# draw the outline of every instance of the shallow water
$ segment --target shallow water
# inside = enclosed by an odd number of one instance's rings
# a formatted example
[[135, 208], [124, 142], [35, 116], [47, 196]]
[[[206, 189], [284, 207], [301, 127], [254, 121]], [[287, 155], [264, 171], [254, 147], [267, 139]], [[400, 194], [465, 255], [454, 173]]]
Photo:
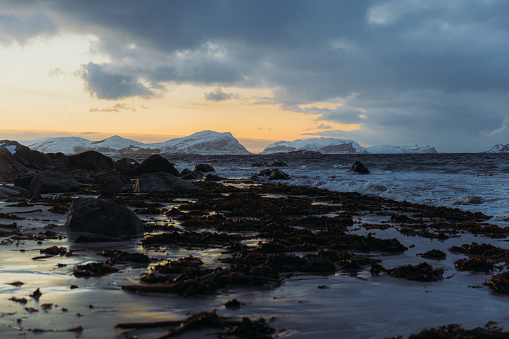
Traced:
[[[444, 280], [440, 282], [425, 283], [393, 278], [389, 276], [371, 276], [366, 269], [354, 277], [341, 272], [331, 276], [296, 275], [284, 280], [282, 286], [258, 288], [229, 288], [216, 295], [186, 298], [170, 294], [140, 294], [120, 290], [120, 285], [137, 283], [140, 275], [148, 268], [143, 265], [121, 267], [121, 272], [102, 277], [77, 278], [72, 275], [73, 265], [106, 259], [95, 254], [101, 248], [110, 247], [131, 251], [144, 251], [139, 245], [139, 239], [130, 242], [112, 243], [74, 244], [66, 238], [61, 240], [27, 241], [0, 246], [2, 257], [0, 268], [0, 338], [11, 338], [21, 335], [27, 338], [124, 338], [129, 337], [150, 338], [167, 333], [165, 328], [125, 332], [113, 328], [115, 323], [171, 320], [182, 319], [196, 312], [217, 310], [219, 315], [228, 316], [273, 319], [269, 323], [280, 331], [279, 336], [285, 338], [381, 338], [399, 335], [407, 336], [427, 328], [458, 322], [467, 328], [481, 326], [490, 321], [495, 321], [509, 330], [509, 317], [506, 312], [509, 297], [492, 294], [483, 284], [489, 276], [482, 273], [457, 272], [454, 267], [454, 261], [465, 256], [447, 252], [448, 247], [473, 242], [488, 242], [503, 248], [509, 248], [507, 241], [466, 235], [441, 241], [404, 236], [391, 228], [386, 230], [368, 230], [375, 236], [381, 238], [397, 237], [407, 247], [414, 246], [402, 254], [388, 255], [372, 253], [371, 257], [381, 259], [384, 266], [389, 268], [404, 264], [417, 264], [424, 261], [445, 269]], [[8, 207], [2, 202], [0, 212], [7, 213], [38, 209], [43, 211], [29, 214], [27, 220], [17, 221], [20, 226], [36, 234], [49, 224], [56, 224], [54, 232], [67, 234], [64, 226], [65, 216], [48, 212], [48, 208], [42, 205], [28, 208]], [[190, 249], [169, 247], [165, 252], [146, 251], [151, 256], [173, 259], [192, 254], [209, 264], [222, 255], [220, 249]], [[62, 246], [78, 251], [71, 257], [55, 257], [37, 260], [31, 259], [40, 255], [39, 250], [53, 245]], [[442, 261], [426, 260], [416, 255], [431, 249], [441, 249], [447, 253], [447, 259]], [[356, 219], [358, 223], [351, 228], [353, 233], [364, 234], [368, 232], [359, 226], [364, 222], [376, 222], [378, 216], [368, 215]], [[246, 304], [236, 311], [224, 309], [223, 303], [234, 298]], [[181, 338], [211, 337], [214, 329], [185, 333]], [[53, 329], [57, 332], [35, 333], [27, 330], [36, 328]], [[28, 296], [38, 288], [43, 294], [38, 300]], [[58, 332], [78, 326], [84, 327], [82, 332]], [[13, 297], [29, 299], [26, 305], [8, 299]], [[17, 287], [7, 284], [16, 281], [23, 281], [24, 285]], [[40, 308], [43, 303], [53, 303], [52, 307], [46, 310]], [[31, 313], [25, 307], [32, 307], [40, 311]], [[152, 222], [158, 217], [150, 217]], [[67, 266], [58, 267], [59, 263]]]
[[[465, 210], [480, 211], [495, 218], [491, 222], [504, 226], [509, 226], [509, 154], [476, 153], [466, 154], [457, 154], [439, 153], [437, 154], [407, 154], [385, 155], [369, 154], [347, 155], [298, 155], [206, 156], [173, 156], [169, 158], [180, 171], [186, 168], [192, 169], [196, 163], [209, 163], [216, 169], [216, 173], [227, 178], [247, 179], [265, 167], [253, 167], [252, 163], [271, 162], [281, 160], [290, 166], [279, 168], [292, 177], [288, 184], [309, 186], [341, 192], [356, 192], [381, 196], [392, 199], [438, 206], [456, 207]], [[360, 161], [372, 172], [368, 175], [360, 175], [347, 171], [356, 160]]]

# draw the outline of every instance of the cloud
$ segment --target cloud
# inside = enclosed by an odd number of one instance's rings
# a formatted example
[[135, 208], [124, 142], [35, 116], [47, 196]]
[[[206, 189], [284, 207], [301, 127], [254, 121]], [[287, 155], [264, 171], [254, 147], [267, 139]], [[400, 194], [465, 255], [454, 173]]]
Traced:
[[217, 88], [214, 92], [206, 93], [205, 94], [205, 98], [206, 100], [215, 101], [222, 101], [227, 100], [238, 97], [236, 94], [232, 93], [225, 93], [221, 88]]
[[[251, 1], [226, 0], [156, 1], [115, 0], [96, 2], [47, 0], [35, 3], [6, 0], [0, 11], [0, 40], [23, 42], [33, 37], [68, 32], [98, 37], [93, 49], [109, 58], [110, 62], [102, 64], [88, 63], [82, 67], [82, 76], [86, 90], [99, 99], [115, 100], [132, 97], [151, 98], [181, 84], [227, 88], [270, 88], [274, 96], [259, 100], [259, 104], [273, 104], [302, 113], [313, 114], [318, 123], [336, 122], [360, 125], [366, 133], [355, 132], [360, 142], [379, 138], [395, 144], [407, 142], [408, 137], [417, 138], [412, 141], [427, 145], [433, 137], [445, 144], [484, 146], [503, 134], [502, 123], [509, 105], [509, 20], [509, 1], [453, 0], [380, 0], [350, 1], [322, 0], [319, 4], [307, 0]], [[301, 110], [318, 102], [338, 102], [342, 102], [334, 109]], [[232, 94], [217, 91], [205, 94], [207, 100], [228, 100]]]
[[48, 76], [53, 77], [61, 77], [59, 76], [65, 75], [65, 73], [62, 69], [58, 68], [54, 68], [48, 72]]
[[107, 99], [112, 100], [122, 98], [139, 96], [140, 97], [147, 98], [155, 96], [155, 92], [143, 84], [133, 76], [115, 73], [111, 73], [106, 70], [104, 66], [93, 63], [90, 63], [82, 66], [81, 78], [85, 81], [87, 90], [89, 90], [91, 94], [99, 99]]
[[130, 106], [124, 103], [118, 103], [113, 106], [108, 108], [97, 108], [99, 107], [92, 108], [88, 111], [91, 112], [120, 112], [121, 110], [125, 110], [133, 112], [136, 112], [136, 108], [132, 106]]

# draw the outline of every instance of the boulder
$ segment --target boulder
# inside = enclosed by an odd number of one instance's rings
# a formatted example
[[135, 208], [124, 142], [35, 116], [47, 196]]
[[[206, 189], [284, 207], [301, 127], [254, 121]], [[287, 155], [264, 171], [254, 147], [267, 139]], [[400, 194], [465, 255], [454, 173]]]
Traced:
[[145, 173], [138, 177], [139, 189], [140, 192], [166, 192], [170, 191], [183, 192], [195, 190], [199, 190], [198, 187], [180, 178], [170, 174], [166, 173], [158, 172], [160, 173]]
[[3, 147], [0, 147], [0, 181], [13, 181], [21, 173], [27, 173], [29, 170], [22, 164], [17, 161], [9, 150]]
[[362, 174], [370, 174], [370, 171], [366, 168], [364, 164], [359, 161], [355, 161], [350, 170], [351, 171]]
[[204, 174], [202, 172], [196, 171], [190, 171], [190, 170], [186, 168], [180, 174], [180, 178], [184, 180], [198, 180], [202, 178], [203, 178]]
[[42, 169], [46, 167], [51, 160], [48, 156], [38, 151], [34, 151], [27, 147], [22, 145], [15, 141], [5, 140], [0, 140], [0, 146], [9, 150], [15, 160], [19, 163], [27, 168], [36, 169]]
[[71, 232], [84, 232], [114, 237], [135, 236], [141, 234], [144, 230], [144, 224], [135, 213], [126, 207], [104, 199], [94, 198], [78, 198], [73, 200], [68, 213], [66, 225]]
[[275, 170], [272, 170], [268, 178], [268, 180], [289, 180], [290, 178], [287, 174], [282, 171], [278, 169], [273, 169]]
[[103, 171], [112, 169], [114, 167], [114, 163], [112, 159], [98, 152], [94, 151], [88, 151], [68, 157], [70, 165], [73, 169], [82, 169], [96, 172], [99, 171]]
[[225, 179], [219, 175], [208, 173], [204, 180], [207, 181], [215, 182], [220, 181]]
[[270, 169], [265, 169], [263, 170], [262, 170], [256, 173], [256, 176], [265, 176], [269, 177], [272, 172], [272, 170]]
[[116, 166], [118, 171], [123, 174], [128, 176], [132, 176], [136, 175], [136, 172], [140, 164], [135, 160], [127, 158], [122, 158], [116, 162]]
[[34, 175], [31, 174], [29, 175], [24, 174], [26, 175], [18, 175], [14, 181], [14, 185], [18, 187], [25, 188], [23, 189], [29, 190], [31, 182], [34, 176]]
[[276, 161], [272, 162], [271, 166], [276, 167], [286, 167], [288, 166], [285, 162], [281, 161]]
[[2, 185], [0, 187], [0, 198], [4, 199], [5, 198], [27, 194], [29, 193], [29, 191], [25, 189], [19, 187]]
[[73, 170], [69, 173], [81, 184], [94, 184], [97, 180], [100, 174], [97, 172], [89, 170], [81, 169], [75, 169], [77, 170]]
[[30, 192], [33, 194], [57, 193], [72, 192], [76, 192], [80, 190], [80, 184], [74, 177], [67, 173], [51, 170], [45, 170], [35, 175], [32, 180], [30, 186]]
[[199, 165], [195, 165], [192, 171], [195, 172], [213, 172], [215, 171], [213, 167], [211, 165], [205, 164], [197, 164]]
[[174, 164], [171, 163], [166, 159], [161, 156], [156, 154], [151, 156], [141, 163], [136, 172], [137, 176], [146, 173], [157, 173], [161, 172], [170, 174], [174, 176], [178, 176], [179, 174], [178, 170], [175, 169]]
[[97, 180], [97, 184], [107, 188], [118, 189], [132, 189], [133, 185], [131, 181], [128, 177], [117, 171], [113, 170], [106, 172], [99, 176]]

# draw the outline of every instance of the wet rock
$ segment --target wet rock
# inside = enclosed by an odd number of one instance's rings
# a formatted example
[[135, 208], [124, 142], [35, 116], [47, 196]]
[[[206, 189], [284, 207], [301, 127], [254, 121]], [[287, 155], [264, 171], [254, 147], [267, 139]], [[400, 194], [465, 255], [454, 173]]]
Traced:
[[270, 169], [265, 169], [263, 170], [262, 170], [256, 173], [256, 176], [265, 176], [269, 177], [272, 172], [272, 170]]
[[0, 147], [0, 181], [13, 181], [19, 174], [28, 172], [28, 169], [23, 165], [17, 161], [8, 149]]
[[1, 187], [0, 185], [0, 198], [7, 198], [15, 196], [19, 196], [25, 194], [29, 194], [29, 191], [25, 189], [19, 187], [2, 185]]
[[288, 166], [285, 162], [281, 161], [276, 161], [272, 162], [271, 166], [276, 167], [286, 167]]
[[97, 178], [97, 183], [102, 186], [107, 188], [120, 189], [132, 189], [133, 185], [130, 179], [126, 176], [119, 172], [115, 170], [111, 170], [100, 175], [98, 179]]
[[351, 171], [361, 174], [370, 174], [370, 172], [361, 161], [355, 161], [350, 170]]
[[86, 198], [73, 199], [68, 215], [66, 225], [71, 232], [84, 232], [114, 237], [136, 236], [144, 231], [144, 223], [129, 208], [104, 199]]
[[36, 194], [54, 193], [75, 192], [80, 191], [80, 185], [78, 181], [72, 176], [64, 172], [57, 171], [51, 170], [45, 170], [35, 175], [31, 182], [30, 187], [30, 192], [35, 195]]
[[490, 279], [487, 284], [492, 291], [502, 294], [509, 294], [509, 272], [505, 272], [496, 275], [492, 275]]
[[136, 174], [139, 175], [147, 173], [156, 173], [161, 172], [170, 174], [174, 176], [178, 176], [179, 174], [178, 170], [176, 170], [173, 164], [166, 159], [159, 155], [152, 155], [141, 163], [137, 169]]
[[459, 271], [468, 271], [479, 272], [490, 273], [494, 269], [494, 264], [490, 262], [483, 258], [475, 257], [470, 259], [461, 259], [454, 262], [455, 268]]
[[214, 172], [215, 170], [211, 165], [205, 164], [197, 164], [199, 165], [195, 165], [192, 171], [195, 172], [205, 172], [203, 173], [210, 172]]
[[73, 275], [77, 277], [103, 276], [109, 274], [118, 272], [119, 270], [105, 263], [90, 263], [83, 265], [76, 265], [73, 269]]
[[15, 180], [14, 183], [15, 186], [23, 188], [27, 190], [31, 189], [30, 188], [30, 184], [34, 176], [35, 175], [32, 174], [28, 175], [18, 175]]
[[199, 190], [198, 187], [180, 178], [170, 174], [166, 173], [146, 173], [138, 177], [139, 182], [139, 186], [140, 192], [166, 192], [170, 191], [183, 192], [195, 190]]
[[218, 175], [212, 174], [209, 173], [205, 178], [205, 181], [213, 182], [217, 182], [223, 180], [224, 180], [224, 178]]
[[446, 258], [446, 253], [440, 250], [433, 249], [433, 250], [428, 251], [421, 255], [424, 258], [434, 260], [445, 260]]
[[184, 180], [197, 180], [202, 179], [204, 175], [202, 172], [196, 171], [190, 171], [189, 169], [185, 169], [181, 172], [180, 177]]
[[268, 177], [268, 180], [289, 180], [290, 178], [287, 174], [282, 171], [278, 169], [273, 169]]
[[114, 164], [112, 159], [98, 152], [94, 151], [88, 151], [68, 157], [70, 166], [74, 169], [83, 169], [96, 172], [101, 171], [109, 170], [113, 168]]
[[394, 277], [399, 278], [424, 282], [438, 281], [442, 280], [443, 270], [442, 268], [433, 269], [433, 267], [427, 263], [423, 262], [418, 265], [409, 265], [399, 266], [394, 269], [388, 271], [388, 273]]

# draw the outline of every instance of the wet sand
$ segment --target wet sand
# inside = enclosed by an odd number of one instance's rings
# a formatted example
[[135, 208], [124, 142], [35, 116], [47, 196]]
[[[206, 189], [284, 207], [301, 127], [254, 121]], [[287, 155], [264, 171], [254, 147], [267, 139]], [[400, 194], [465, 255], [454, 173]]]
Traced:
[[[113, 327], [120, 323], [182, 320], [195, 313], [216, 311], [219, 316], [256, 320], [263, 317], [275, 331], [272, 336], [298, 338], [385, 338], [400, 335], [406, 337], [427, 328], [455, 323], [467, 328], [483, 326], [490, 320], [509, 330], [509, 318], [505, 313], [508, 295], [494, 293], [485, 283], [490, 280], [491, 273], [458, 271], [454, 262], [469, 256], [450, 251], [450, 247], [476, 243], [490, 244], [508, 250], [506, 230], [487, 225], [481, 216], [449, 209], [436, 209], [420, 205], [400, 203], [375, 197], [327, 192], [322, 190], [272, 185], [214, 184], [202, 183], [203, 193], [154, 195], [105, 192], [95, 187], [72, 196], [100, 196], [129, 205], [149, 225], [145, 236], [116, 242], [76, 243], [64, 226], [66, 214], [50, 212], [56, 206], [65, 211], [70, 199], [50, 200], [51, 196], [23, 207], [12, 206], [25, 200], [0, 202], [0, 220], [2, 260], [0, 264], [0, 337], [76, 338], [153, 338], [165, 335], [172, 326], [143, 329], [120, 329]], [[214, 232], [243, 235], [238, 243], [246, 246], [243, 252], [271, 256], [295, 254], [302, 258], [307, 254], [316, 255], [334, 244], [332, 252], [352, 254], [361, 264], [350, 266], [343, 261], [333, 261], [335, 269], [327, 272], [279, 269], [277, 283], [268, 278], [264, 284], [230, 284], [206, 290], [186, 289], [187, 293], [158, 293], [128, 290], [125, 286], [149, 286], [170, 285], [174, 280], [153, 284], [140, 281], [140, 277], [160, 264], [190, 256], [201, 259], [204, 269], [227, 268], [231, 257], [241, 258], [240, 251], [227, 247], [232, 241], [194, 242], [194, 238], [183, 238], [177, 242], [155, 243], [146, 240], [174, 232], [191, 234]], [[97, 253], [105, 248], [149, 255], [150, 263], [116, 262], [110, 264], [120, 271], [102, 276], [76, 277], [73, 273], [74, 266], [109, 260]], [[443, 268], [442, 280], [434, 281], [416, 281], [396, 277], [391, 270], [403, 265], [417, 265], [427, 261], [434, 269]], [[299, 245], [290, 239], [303, 229], [317, 234], [326, 230], [331, 234], [330, 242], [322, 244], [310, 235]], [[406, 250], [396, 251], [374, 245], [372, 239], [396, 239]], [[207, 337], [222, 330], [218, 327], [182, 333], [181, 338]], [[446, 253], [446, 260], [423, 259], [420, 254], [436, 248]], [[39, 251], [53, 246], [62, 247], [73, 254], [49, 256]], [[498, 259], [494, 266], [493, 275], [505, 271], [507, 263]], [[331, 239], [350, 239], [351, 234], [358, 236], [359, 243], [343, 244]], [[234, 298], [242, 303], [239, 309], [228, 309], [223, 305]], [[374, 261], [385, 270], [374, 273]], [[279, 225], [285, 234], [275, 232]]]

